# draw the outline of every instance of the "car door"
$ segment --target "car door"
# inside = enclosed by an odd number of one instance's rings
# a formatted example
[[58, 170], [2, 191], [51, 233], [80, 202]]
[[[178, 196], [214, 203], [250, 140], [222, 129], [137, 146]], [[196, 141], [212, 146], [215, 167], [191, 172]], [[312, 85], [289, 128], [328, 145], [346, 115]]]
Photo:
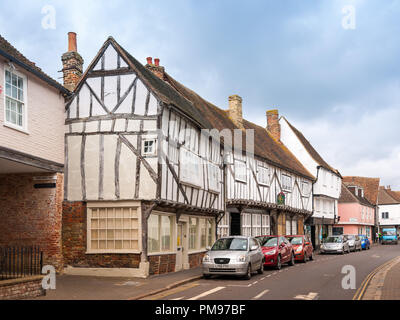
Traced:
[[249, 240], [249, 249], [250, 261], [252, 268], [253, 271], [257, 269], [259, 267], [258, 254], [258, 249], [256, 250], [252, 250], [250, 249], [254, 246], [260, 247], [258, 246], [258, 242], [255, 239], [251, 238]]
[[306, 251], [308, 258], [311, 255], [312, 251], [312, 247], [310, 242], [307, 236], [304, 236], [303, 238], [305, 249], [305, 253]]
[[284, 237], [280, 237], [280, 243], [282, 262], [287, 262], [288, 260], [288, 249], [286, 244], [285, 239]]

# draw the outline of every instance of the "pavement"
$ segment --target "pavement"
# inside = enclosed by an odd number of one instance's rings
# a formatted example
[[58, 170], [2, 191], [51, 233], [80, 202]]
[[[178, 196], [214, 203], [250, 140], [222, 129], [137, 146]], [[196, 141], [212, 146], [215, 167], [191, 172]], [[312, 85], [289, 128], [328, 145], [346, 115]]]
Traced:
[[199, 279], [202, 277], [201, 267], [192, 269], [160, 275], [151, 276], [147, 279], [139, 278], [127, 278], [82, 276], [60, 275], [56, 276], [56, 290], [47, 290], [46, 296], [35, 298], [32, 300], [134, 300], [141, 299], [147, 296], [156, 294]]

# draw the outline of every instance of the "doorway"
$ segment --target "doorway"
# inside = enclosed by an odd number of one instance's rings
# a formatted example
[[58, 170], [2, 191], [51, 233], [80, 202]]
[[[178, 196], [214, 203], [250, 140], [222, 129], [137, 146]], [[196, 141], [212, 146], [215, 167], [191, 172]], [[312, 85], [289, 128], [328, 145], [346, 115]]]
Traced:
[[230, 220], [230, 225], [231, 235], [235, 236], [236, 235], [241, 235], [241, 217], [240, 213], [230, 213], [231, 221]]
[[179, 222], [177, 225], [177, 235], [176, 242], [177, 240], [176, 246], [177, 244], [176, 259], [176, 264], [175, 271], [179, 271], [185, 268], [185, 266], [187, 263], [188, 258], [187, 249], [187, 223], [183, 222]]

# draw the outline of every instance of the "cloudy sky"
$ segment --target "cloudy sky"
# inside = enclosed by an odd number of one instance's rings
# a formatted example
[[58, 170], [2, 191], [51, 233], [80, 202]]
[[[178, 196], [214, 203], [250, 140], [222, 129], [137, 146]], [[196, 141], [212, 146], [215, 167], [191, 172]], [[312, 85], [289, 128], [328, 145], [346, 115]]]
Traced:
[[[181, 82], [221, 108], [227, 108], [229, 95], [238, 94], [243, 97], [244, 117], [265, 127], [265, 110], [275, 108], [304, 134], [328, 163], [340, 170], [343, 175], [355, 175], [381, 177], [381, 183], [400, 190], [400, 39], [400, 1], [362, 0], [256, 1], [215, 0], [125, 1], [52, 1], [2, 0], [3, 5], [0, 14], [0, 33], [11, 43], [52, 77], [59, 79], [61, 66], [60, 55], [67, 50], [67, 31], [75, 31], [78, 35], [78, 50], [84, 58], [87, 66], [108, 36], [112, 36], [144, 65], [146, 56], [159, 57], [167, 72]], [[354, 15], [343, 9], [347, 6], [354, 8]], [[51, 24], [53, 15], [49, 16], [54, 11], [55, 25]]]

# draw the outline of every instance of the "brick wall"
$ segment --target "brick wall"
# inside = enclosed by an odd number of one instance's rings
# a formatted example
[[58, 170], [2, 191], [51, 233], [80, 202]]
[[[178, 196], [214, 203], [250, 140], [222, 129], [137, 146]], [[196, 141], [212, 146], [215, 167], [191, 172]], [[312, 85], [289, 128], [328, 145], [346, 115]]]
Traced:
[[0, 246], [30, 246], [35, 245], [40, 246], [44, 253], [44, 264], [49, 264], [55, 266], [57, 271], [61, 270], [63, 265], [61, 247], [61, 231], [63, 188], [63, 174], [56, 174], [56, 188], [42, 189], [35, 189], [34, 184], [41, 182], [32, 180], [36, 176], [53, 176], [52, 172], [47, 174], [18, 174], [0, 175]]
[[190, 268], [195, 268], [199, 266], [201, 266], [203, 257], [205, 253], [206, 252], [200, 252], [202, 253], [189, 254], [189, 262]]
[[149, 272], [150, 275], [161, 274], [167, 273], [176, 271], [175, 270], [176, 260], [176, 255], [174, 254], [168, 254], [164, 255], [155, 255], [149, 256], [150, 269]]
[[62, 250], [64, 258], [64, 264], [74, 267], [107, 268], [139, 268], [140, 258], [140, 254], [86, 254], [87, 235], [86, 202], [70, 202], [64, 201], [63, 204], [62, 231]]
[[42, 287], [42, 276], [35, 276], [37, 277], [32, 277], [12, 280], [0, 281], [0, 300], [14, 300], [21, 299], [32, 298], [45, 295], [45, 291]]

